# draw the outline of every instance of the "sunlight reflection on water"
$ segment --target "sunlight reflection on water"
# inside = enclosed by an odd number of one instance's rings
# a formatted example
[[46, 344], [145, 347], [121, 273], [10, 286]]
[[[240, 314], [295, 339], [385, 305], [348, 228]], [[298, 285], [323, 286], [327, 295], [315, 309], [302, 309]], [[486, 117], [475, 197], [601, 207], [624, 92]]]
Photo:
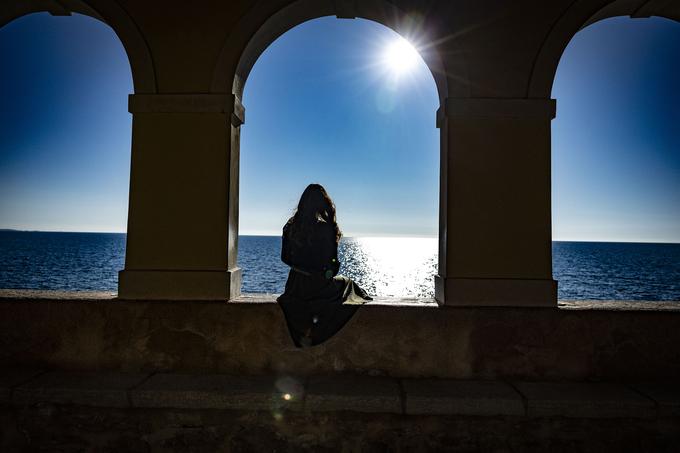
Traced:
[[339, 255], [342, 265], [340, 273], [353, 279], [370, 294], [377, 296], [395, 297], [400, 296], [434, 297], [434, 276], [437, 271], [437, 238], [412, 238], [369, 237], [365, 238], [349, 238], [341, 243], [339, 249]]
[[[565, 300], [680, 300], [680, 244], [591, 243], [585, 242], [553, 242], [553, 267], [555, 279], [559, 281], [559, 298]], [[124, 267], [125, 235], [102, 233], [61, 233], [0, 231], [0, 288], [60, 290], [82, 291], [87, 290], [116, 291], [118, 286], [118, 271]], [[386, 297], [432, 297], [434, 288], [433, 277], [437, 271], [438, 244], [436, 238], [343, 238], [339, 247], [342, 274], [352, 278], [372, 295]], [[280, 259], [281, 236], [240, 236], [238, 246], [238, 264], [243, 270], [243, 293], [283, 293], [289, 269]]]
[[[434, 276], [437, 270], [437, 238], [369, 237], [365, 238], [343, 238], [339, 245], [338, 253], [341, 264], [340, 273], [353, 279], [371, 295], [387, 297], [434, 297]], [[240, 236], [238, 264], [243, 268], [243, 293], [283, 293], [289, 268], [280, 261], [281, 237], [250, 236]]]

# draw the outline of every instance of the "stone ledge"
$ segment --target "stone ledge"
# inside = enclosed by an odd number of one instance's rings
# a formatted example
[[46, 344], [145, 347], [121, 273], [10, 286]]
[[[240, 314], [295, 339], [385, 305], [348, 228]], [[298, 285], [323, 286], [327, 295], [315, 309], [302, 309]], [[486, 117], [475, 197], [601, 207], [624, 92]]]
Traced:
[[0, 298], [0, 368], [25, 367], [65, 370], [123, 370], [140, 373], [161, 369], [165, 372], [240, 375], [273, 375], [289, 373], [306, 376], [335, 375], [339, 372], [421, 379], [432, 377], [465, 380], [567, 381], [594, 382], [600, 381], [635, 382], [678, 379], [680, 375], [679, 310], [579, 309], [500, 307], [443, 307], [411, 301], [395, 305], [382, 300], [362, 306], [337, 335], [318, 347], [299, 350], [293, 345], [281, 310], [274, 301], [275, 295], [254, 295], [232, 301], [126, 301], [108, 298], [76, 299], [64, 292], [61, 298]]
[[[38, 301], [45, 302], [64, 302], [71, 301], [86, 302], [111, 302], [119, 304], [134, 303], [179, 303], [223, 304], [227, 300], [172, 300], [118, 299], [116, 292], [94, 291], [31, 290], [27, 289], [0, 289], [0, 302]], [[635, 301], [613, 300], [559, 300], [557, 308], [566, 311], [588, 310], [599, 311], [661, 311], [680, 312], [680, 301]], [[433, 298], [395, 297], [376, 297], [364, 307], [380, 306], [434, 308], [447, 309], [468, 309], [472, 307], [440, 307]], [[274, 304], [279, 294], [257, 293], [245, 293], [227, 302], [231, 304]], [[536, 307], [509, 307], [502, 307], [508, 309], [536, 309]], [[473, 307], [482, 310], [497, 309], [500, 307]]]
[[579, 418], [647, 418], [656, 416], [655, 402], [650, 399], [631, 389], [619, 384], [603, 383], [558, 382], [516, 382], [515, 386], [525, 399], [527, 406], [527, 416], [532, 417], [546, 417], [559, 416]]
[[402, 382], [405, 396], [405, 414], [465, 415], [482, 416], [490, 416], [501, 415], [520, 416], [525, 415], [525, 409], [522, 398], [511, 386], [503, 382], [495, 381], [464, 381], [437, 379], [407, 379]]

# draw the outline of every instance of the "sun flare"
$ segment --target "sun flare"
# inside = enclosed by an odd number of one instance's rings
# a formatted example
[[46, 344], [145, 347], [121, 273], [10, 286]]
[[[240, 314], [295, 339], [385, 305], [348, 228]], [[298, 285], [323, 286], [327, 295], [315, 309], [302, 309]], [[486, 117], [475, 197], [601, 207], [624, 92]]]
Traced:
[[419, 54], [415, 47], [408, 41], [401, 37], [399, 37], [389, 44], [385, 51], [384, 60], [389, 69], [396, 75], [399, 75], [408, 72], [414, 68], [419, 58]]

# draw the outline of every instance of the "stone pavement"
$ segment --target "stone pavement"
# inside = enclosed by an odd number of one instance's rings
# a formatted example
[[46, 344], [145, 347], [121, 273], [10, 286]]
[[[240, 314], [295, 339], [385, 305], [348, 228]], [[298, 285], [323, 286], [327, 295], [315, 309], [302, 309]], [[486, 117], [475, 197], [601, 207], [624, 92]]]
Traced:
[[39, 371], [10, 369], [0, 372], [0, 401], [4, 404], [18, 407], [43, 403], [124, 408], [218, 409], [256, 411], [273, 409], [313, 412], [343, 411], [413, 415], [442, 415], [601, 418], [653, 418], [680, 416], [680, 388], [673, 382], [612, 383], [602, 382], [518, 382], [436, 379], [403, 379], [352, 375], [318, 376], [299, 378], [292, 376], [234, 376], [211, 374], [190, 374]]
[[601, 382], [530, 382], [433, 379], [399, 379], [380, 376], [348, 375], [297, 377], [289, 375], [271, 376], [233, 376], [214, 374], [83, 372], [5, 369], [0, 372], [0, 451], [196, 452], [201, 451], [245, 452], [256, 451], [290, 451], [301, 452], [342, 451], [372, 452], [385, 451], [409, 452], [452, 451], [544, 452], [605, 451], [674, 452], [680, 441], [680, 394], [673, 382], [609, 383]]

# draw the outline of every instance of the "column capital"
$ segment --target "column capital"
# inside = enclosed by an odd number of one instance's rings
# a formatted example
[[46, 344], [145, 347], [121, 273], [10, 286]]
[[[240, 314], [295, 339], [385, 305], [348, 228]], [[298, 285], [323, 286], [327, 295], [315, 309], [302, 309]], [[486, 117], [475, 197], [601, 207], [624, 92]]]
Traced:
[[447, 98], [443, 110], [440, 114], [439, 120], [442, 121], [441, 114], [450, 118], [529, 118], [538, 118], [554, 119], [556, 112], [556, 101], [552, 99], [503, 98]]
[[245, 110], [239, 98], [235, 94], [193, 93], [181, 93], [179, 94], [130, 94], [128, 101], [128, 109], [130, 113], [218, 113], [231, 114], [231, 122], [236, 128], [245, 122]]

